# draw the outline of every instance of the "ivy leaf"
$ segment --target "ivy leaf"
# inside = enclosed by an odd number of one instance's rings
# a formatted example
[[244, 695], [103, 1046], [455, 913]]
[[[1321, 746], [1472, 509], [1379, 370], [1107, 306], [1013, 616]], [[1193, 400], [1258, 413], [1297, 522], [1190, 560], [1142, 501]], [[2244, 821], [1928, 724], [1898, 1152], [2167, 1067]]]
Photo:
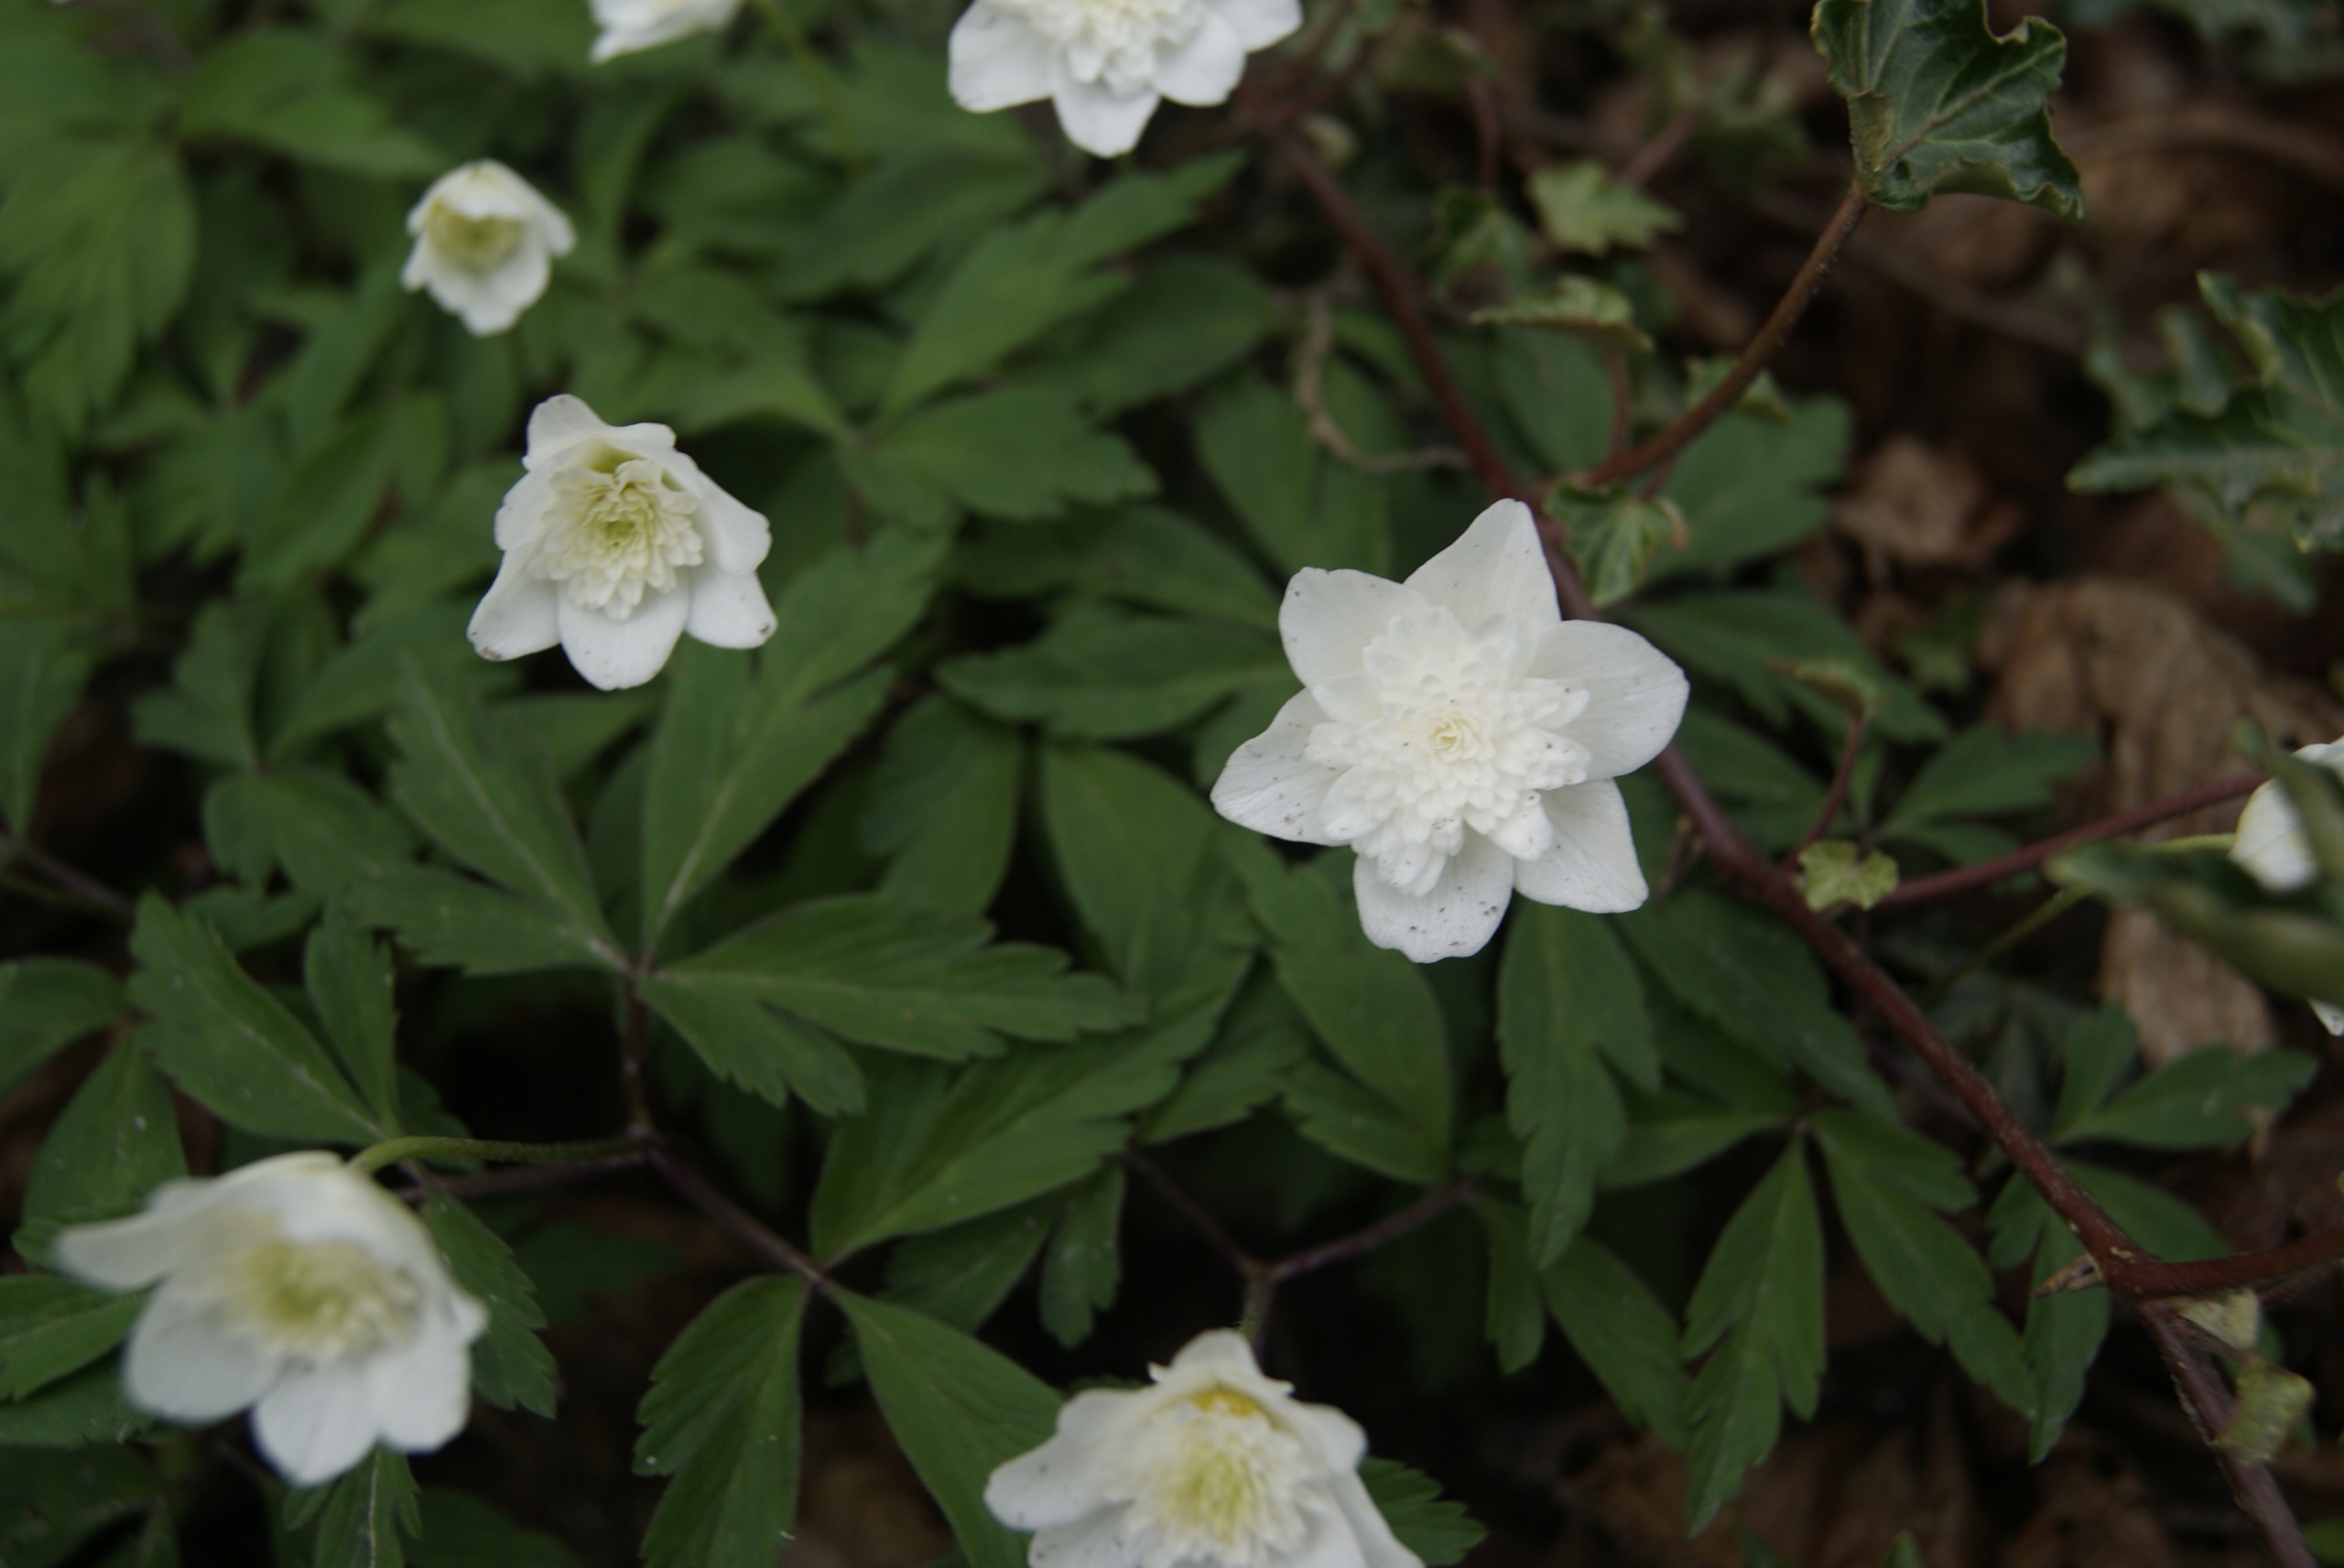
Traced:
[[2052, 136], [2046, 102], [2058, 86], [2066, 53], [2064, 36], [2038, 17], [2026, 18], [2008, 36], [1991, 32], [1984, 0], [1819, 0], [1812, 22], [1812, 37], [1827, 62], [1833, 86], [1848, 100], [1859, 179], [1866, 199], [1890, 211], [1915, 212], [1937, 192], [1964, 192], [2021, 200], [2067, 218], [2081, 216], [2082, 200], [2078, 172]]
[[1601, 344], [1621, 350], [1649, 351], [1652, 340], [1635, 322], [1633, 303], [1618, 288], [1582, 275], [1566, 275], [1545, 293], [1515, 298], [1473, 313], [1474, 323], [1546, 328], [1585, 335]]
[[768, 1568], [787, 1537], [797, 1509], [802, 1418], [798, 1346], [808, 1292], [804, 1281], [793, 1277], [745, 1281], [717, 1299], [674, 1343], [653, 1371], [653, 1385], [639, 1411], [645, 1428], [634, 1454], [636, 1473], [674, 1476], [643, 1540], [643, 1556], [651, 1568]]
[[1647, 248], [1660, 234], [1677, 232], [1685, 224], [1681, 215], [1633, 186], [1623, 183], [1593, 159], [1553, 164], [1534, 173], [1527, 185], [1546, 236], [1560, 249], [1602, 255], [1616, 248], [1637, 250]]
[[1845, 840], [1827, 840], [1811, 845], [1800, 851], [1798, 882], [1810, 908], [1821, 912], [1846, 902], [1867, 911], [1895, 889], [1899, 880], [1899, 869], [1894, 860], [1878, 851], [1864, 855], [1858, 845]]
[[1662, 550], [1683, 551], [1690, 541], [1686, 518], [1680, 507], [1668, 498], [1646, 499], [1623, 488], [1597, 493], [1558, 490], [1549, 503], [1549, 511], [1566, 525], [1566, 546], [1597, 605], [1611, 605], [1641, 589]]

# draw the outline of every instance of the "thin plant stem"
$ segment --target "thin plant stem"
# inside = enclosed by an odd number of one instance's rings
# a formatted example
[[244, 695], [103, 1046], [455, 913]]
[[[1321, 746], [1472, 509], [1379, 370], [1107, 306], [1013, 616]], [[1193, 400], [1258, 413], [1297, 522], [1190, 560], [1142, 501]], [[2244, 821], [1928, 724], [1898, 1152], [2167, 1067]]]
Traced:
[[837, 144], [841, 160], [852, 172], [860, 172], [866, 161], [833, 77], [788, 9], [787, 0], [757, 0], [761, 7], [796, 64], [814, 89], [824, 118]]
[[816, 1289], [828, 1294], [838, 1287], [823, 1266], [735, 1203], [681, 1162], [664, 1142], [649, 1145], [648, 1162], [678, 1194], [774, 1265], [801, 1277]]
[[38, 872], [58, 888], [101, 913], [125, 921], [136, 916], [136, 902], [25, 838], [0, 834], [0, 865], [17, 860]]
[[1808, 829], [1785, 860], [1785, 870], [1796, 865], [1799, 855], [1826, 836], [1845, 803], [1866, 729], [1863, 719], [1852, 713], [1848, 717], [1840, 756], [1824, 800]]
[[1607, 344], [1602, 351], [1612, 406], [1607, 457], [1616, 458], [1628, 449], [1633, 434], [1633, 389], [1625, 355], [1618, 346]]
[[1834, 258], [1861, 219], [1868, 205], [1859, 183], [1851, 182], [1839, 206], [1769, 318], [1746, 347], [1722, 382], [1667, 426], [1628, 452], [1609, 459], [1570, 480], [1579, 488], [1601, 489], [1645, 470], [1679, 452], [1733, 406], [1780, 350], [1819, 287]]
[[2248, 794], [2265, 780], [2262, 774], [2242, 774], [2225, 778], [2117, 813], [2000, 857], [1902, 884], [1879, 901], [1874, 909], [1896, 908], [1973, 891], [2031, 871], [2066, 850], [2081, 844], [2128, 834]]
[[640, 1150], [641, 1139], [632, 1134], [614, 1138], [545, 1144], [436, 1136], [413, 1136], [389, 1140], [363, 1150], [349, 1160], [350, 1169], [368, 1175], [389, 1165], [411, 1160], [472, 1160], [507, 1163], [559, 1164], [595, 1161]]
[[1469, 1176], [1431, 1190], [1415, 1203], [1379, 1222], [1346, 1237], [1288, 1255], [1267, 1265], [1268, 1277], [1280, 1283], [1375, 1249], [1404, 1236], [1433, 1219], [1470, 1195], [1476, 1189], [1477, 1182]]
[[1698, 128], [1704, 114], [1699, 105], [1690, 105], [1677, 112], [1614, 177], [1621, 184], [1642, 189], [1663, 169]]
[[647, 1089], [646, 1065], [648, 1043], [648, 1013], [633, 976], [624, 982], [624, 1025], [621, 1049], [621, 1072], [630, 1129], [637, 1137], [649, 1136], [654, 1127]]
[[2254, 1524], [2272, 1560], [2282, 1568], [2317, 1568], [2293, 1511], [2266, 1465], [2250, 1464], [2219, 1439], [2231, 1418], [2232, 1401], [2198, 1346], [2191, 1340], [2170, 1307], [2154, 1303], [2141, 1309], [2140, 1318], [2171, 1370], [2182, 1404], [2220, 1463], [2236, 1501]]
[[429, 1190], [439, 1190], [461, 1198], [494, 1197], [540, 1191], [598, 1175], [641, 1166], [648, 1158], [648, 1143], [639, 1143], [620, 1153], [556, 1165], [517, 1165], [495, 1171], [453, 1175], [424, 1171], [423, 1183], [403, 1194], [410, 1202], [419, 1201]]

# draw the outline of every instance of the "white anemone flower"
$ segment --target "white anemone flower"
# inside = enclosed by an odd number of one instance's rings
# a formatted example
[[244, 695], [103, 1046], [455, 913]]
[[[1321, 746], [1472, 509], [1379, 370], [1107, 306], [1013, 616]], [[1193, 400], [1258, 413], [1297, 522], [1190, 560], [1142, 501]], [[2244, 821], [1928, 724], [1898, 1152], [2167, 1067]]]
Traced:
[[598, 64], [622, 55], [651, 49], [697, 32], [724, 30], [737, 13], [741, 0], [591, 0], [592, 16], [601, 30], [590, 53], [591, 61]]
[[1245, 56], [1291, 35], [1303, 19], [1298, 0], [976, 0], [957, 22], [950, 38], [950, 89], [960, 106], [979, 114], [1049, 98], [1069, 139], [1097, 157], [1113, 157], [1131, 150], [1162, 98], [1198, 107], [1224, 103], [1243, 75]]
[[407, 227], [416, 240], [401, 276], [407, 290], [428, 289], [436, 302], [461, 319], [476, 337], [505, 332], [547, 289], [553, 258], [569, 254], [575, 245], [575, 232], [564, 214], [507, 166], [486, 158], [457, 167], [435, 182], [409, 213]]
[[1137, 1390], [1084, 1390], [1061, 1408], [1052, 1439], [994, 1470], [984, 1492], [989, 1509], [1011, 1528], [1035, 1531], [1028, 1560], [1033, 1568], [1424, 1568], [1420, 1560], [1396, 1541], [1357, 1473], [1366, 1444], [1361, 1427], [1337, 1409], [1293, 1400], [1290, 1384], [1263, 1376], [1243, 1336], [1218, 1329], [1193, 1339], [1167, 1367], [1151, 1367], [1153, 1385]]
[[772, 634], [776, 622], [755, 572], [771, 543], [767, 520], [730, 495], [676, 449], [672, 428], [653, 423], [610, 427], [575, 395], [560, 395], [540, 403], [529, 419], [524, 477], [508, 492], [494, 520], [495, 542], [505, 553], [499, 573], [472, 617], [468, 634], [479, 654], [494, 661], [536, 653], [559, 643], [584, 678], [605, 691], [640, 686], [661, 670], [681, 633], [719, 647], [758, 647]]
[[265, 1159], [219, 1178], [169, 1181], [156, 1190], [138, 1217], [62, 1229], [52, 1247], [62, 1271], [95, 1287], [125, 1292], [160, 1282], [135, 1325], [124, 1360], [125, 1392], [131, 1405], [177, 1422], [208, 1423], [250, 1407], [258, 1446], [291, 1483], [316, 1486], [353, 1468], [378, 1442], [404, 1453], [438, 1449], [461, 1430], [468, 1414], [471, 1343], [486, 1326], [485, 1309], [452, 1281], [425, 1226], [395, 1197], [330, 1153], [309, 1151]]
[[[2284, 787], [2275, 778], [2254, 789], [2240, 816], [2230, 856], [2270, 892], [2283, 893], [2297, 891], [2315, 881], [2318, 868], [2302, 820]], [[2295, 755], [2344, 777], [2344, 738], [2328, 743], [2303, 747]], [[2334, 1000], [2311, 1000], [2315, 1012], [2331, 1034], [2344, 1035], [2344, 989]]]
[[1510, 499], [1489, 507], [1459, 540], [1400, 584], [1359, 571], [1305, 568], [1290, 581], [1279, 618], [1286, 654], [1306, 688], [1283, 708], [1267, 730], [1233, 752], [1211, 794], [1222, 816], [1277, 838], [1354, 848], [1357, 906], [1368, 938], [1421, 963], [1478, 952], [1495, 932], [1513, 895], [1601, 914], [1636, 909], [1648, 896], [1615, 778], [1648, 762], [1676, 733], [1688, 693], [1683, 671], [1638, 633], [1603, 622], [1562, 620], [1531, 513]]

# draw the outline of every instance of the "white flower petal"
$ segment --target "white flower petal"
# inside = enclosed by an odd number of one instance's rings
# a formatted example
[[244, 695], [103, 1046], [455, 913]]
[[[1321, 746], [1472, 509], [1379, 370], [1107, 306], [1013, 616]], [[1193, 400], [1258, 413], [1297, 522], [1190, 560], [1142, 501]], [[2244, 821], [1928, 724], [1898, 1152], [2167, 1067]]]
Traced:
[[286, 1478], [298, 1486], [316, 1486], [349, 1471], [371, 1451], [380, 1432], [364, 1366], [342, 1365], [291, 1369], [255, 1405], [253, 1430], [259, 1447]]
[[690, 585], [686, 633], [705, 644], [743, 650], [762, 645], [776, 630], [776, 620], [754, 571], [737, 574], [703, 570], [696, 573]]
[[1284, 648], [1297, 676], [1309, 687], [1333, 682], [1360, 672], [1363, 649], [1387, 630], [1394, 617], [1424, 609], [1427, 601], [1410, 587], [1355, 570], [1305, 568], [1291, 579], [1280, 608], [1279, 625]]
[[[1261, 1377], [1252, 1346], [1243, 1335], [1232, 1329], [1216, 1329], [1200, 1333], [1190, 1340], [1166, 1367], [1156, 1369], [1159, 1381], [1168, 1380], [1169, 1374], [1241, 1372], [1257, 1379]], [[1282, 1392], [1290, 1385], [1277, 1384], [1277, 1389]]]
[[1635, 851], [1626, 807], [1616, 784], [1607, 778], [1546, 793], [1543, 803], [1555, 834], [1555, 845], [1537, 860], [1514, 862], [1515, 890], [1536, 902], [1596, 913], [1621, 913], [1642, 906], [1649, 893]]
[[201, 1217], [210, 1202], [209, 1183], [172, 1182], [156, 1191], [146, 1212], [119, 1220], [70, 1227], [58, 1233], [51, 1245], [51, 1257], [59, 1270], [93, 1287], [119, 1291], [141, 1288], [159, 1279], [204, 1249], [209, 1240]]
[[680, 586], [663, 593], [646, 593], [631, 616], [623, 622], [562, 600], [557, 605], [561, 643], [574, 667], [591, 684], [602, 690], [626, 689], [646, 683], [663, 668], [688, 619], [690, 593]]
[[765, 515], [743, 504], [707, 476], [691, 459], [678, 451], [664, 455], [662, 461], [700, 502], [698, 521], [710, 562], [720, 571], [735, 574], [753, 572], [765, 559], [770, 548], [770, 525]]
[[1277, 43], [1299, 29], [1304, 17], [1299, 0], [1209, 0], [1216, 11], [1230, 22], [1249, 51], [1259, 50]]
[[199, 1423], [220, 1420], [252, 1404], [276, 1384], [284, 1362], [249, 1336], [233, 1331], [219, 1318], [214, 1303], [164, 1285], [142, 1311], [123, 1358], [124, 1392], [133, 1407], [178, 1422]]
[[1591, 778], [1619, 777], [1644, 765], [1666, 746], [1680, 723], [1688, 691], [1685, 672], [1650, 642], [1624, 627], [1590, 621], [1568, 621], [1545, 629], [1530, 672], [1534, 676], [1565, 679], [1590, 692], [1586, 709], [1568, 725], [1565, 734], [1589, 750]]
[[1032, 1530], [1058, 1529], [1080, 1523], [1099, 1507], [1103, 1487], [1102, 1459], [1110, 1453], [1110, 1434], [1132, 1414], [1136, 1399], [1131, 1391], [1094, 1390], [1079, 1393], [1060, 1410], [1054, 1436], [1041, 1445], [998, 1466], [989, 1479], [983, 1495], [987, 1508], [1004, 1523], [1015, 1529]]
[[429, 1316], [415, 1342], [401, 1351], [375, 1360], [365, 1368], [368, 1404], [385, 1444], [402, 1452], [428, 1452], [444, 1445], [461, 1432], [468, 1420], [471, 1368], [469, 1343], [482, 1330], [483, 1315], [476, 1304], [464, 1298]]
[[544, 532], [548, 508], [553, 498], [550, 478], [547, 470], [527, 470], [509, 490], [501, 503], [494, 523], [494, 538], [499, 549], [510, 552], [533, 542]]
[[570, 394], [559, 394], [545, 399], [533, 409], [527, 424], [526, 464], [534, 470], [550, 458], [589, 438], [606, 437], [613, 430], [581, 398]]
[[1212, 806], [1226, 819], [1279, 839], [1320, 844], [1339, 842], [1326, 835], [1322, 816], [1323, 802], [1338, 775], [1333, 770], [1308, 761], [1302, 752], [1313, 729], [1328, 717], [1307, 690], [1286, 703], [1265, 731], [1233, 750], [1211, 792]]
[[1134, 147], [1161, 98], [1153, 89], [1127, 94], [1118, 93], [1101, 82], [1078, 80], [1069, 69], [1063, 56], [1053, 59], [1052, 98], [1062, 128], [1071, 143], [1099, 157], [1116, 157]]
[[530, 576], [515, 555], [505, 556], [498, 575], [476, 608], [468, 626], [468, 638], [484, 659], [502, 660], [532, 654], [556, 645], [560, 639], [558, 617], [559, 595], [554, 584]]
[[1029, 1546], [1028, 1568], [1135, 1568], [1134, 1543], [1126, 1540], [1122, 1529], [1128, 1510], [1123, 1505], [1104, 1506], [1073, 1522], [1039, 1530]]
[[1049, 97], [1052, 92], [1054, 55], [1048, 39], [1025, 18], [987, 0], [976, 0], [956, 23], [950, 37], [950, 89], [958, 105], [974, 113], [990, 112]]
[[1470, 956], [1482, 949], [1498, 928], [1512, 896], [1516, 862], [1481, 835], [1467, 831], [1461, 850], [1448, 860], [1432, 889], [1421, 895], [1409, 895], [1380, 879], [1364, 855], [1355, 862], [1354, 882], [1362, 930], [1375, 946], [1398, 950], [1414, 962], [1427, 963], [1447, 957]]
[[1329, 1479], [1328, 1486], [1357, 1545], [1361, 1568], [1425, 1568], [1421, 1559], [1399, 1542], [1352, 1466]]
[[[2312, 883], [2319, 869], [2292, 798], [2275, 778], [2258, 786], [2250, 796], [2237, 822], [2230, 858], [2251, 873], [2267, 891], [2289, 893]], [[2333, 742], [2299, 748], [2296, 758], [2327, 767], [2344, 778], [2344, 739]]]
[[1532, 514], [1521, 502], [1508, 499], [1493, 503], [1451, 545], [1428, 560], [1406, 579], [1406, 585], [1430, 602], [1449, 607], [1461, 626], [1471, 630], [1492, 614], [1511, 614], [1542, 626], [1560, 620], [1553, 582]]
[[1354, 1472], [1366, 1452], [1367, 1439], [1358, 1422], [1338, 1409], [1327, 1405], [1295, 1401], [1286, 1412], [1291, 1424], [1308, 1438], [1328, 1470], [1340, 1473]]
[[1208, 8], [1188, 42], [1158, 59], [1156, 80], [1157, 90], [1169, 101], [1193, 106], [1210, 106], [1225, 102], [1243, 75], [1247, 49], [1236, 31], [1218, 12]]
[[2317, 1017], [2331, 1035], [2344, 1035], [2344, 1005], [2315, 1000], [2310, 1004]]

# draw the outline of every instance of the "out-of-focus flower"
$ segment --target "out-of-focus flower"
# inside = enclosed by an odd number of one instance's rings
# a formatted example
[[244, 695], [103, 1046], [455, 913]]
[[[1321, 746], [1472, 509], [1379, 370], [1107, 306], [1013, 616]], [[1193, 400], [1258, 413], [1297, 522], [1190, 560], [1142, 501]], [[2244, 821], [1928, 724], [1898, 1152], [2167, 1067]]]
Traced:
[[461, 1430], [469, 1411], [470, 1344], [486, 1326], [484, 1308], [452, 1281], [427, 1229], [401, 1203], [329, 1152], [307, 1152], [267, 1158], [216, 1179], [177, 1180], [157, 1187], [138, 1217], [61, 1230], [52, 1247], [61, 1270], [90, 1284], [120, 1292], [160, 1283], [135, 1325], [124, 1361], [125, 1393], [132, 1405], [179, 1422], [211, 1422], [250, 1406], [258, 1445], [290, 1482], [314, 1486], [353, 1468], [378, 1442], [404, 1453], [438, 1449]]
[[1420, 1560], [1396, 1541], [1357, 1473], [1366, 1444], [1360, 1426], [1338, 1410], [1294, 1400], [1289, 1384], [1264, 1377], [1241, 1335], [1220, 1329], [1193, 1339], [1167, 1367], [1152, 1367], [1153, 1386], [1131, 1391], [1087, 1390], [1062, 1407], [1052, 1439], [994, 1470], [984, 1494], [990, 1510], [1012, 1528], [1035, 1531], [1028, 1560], [1035, 1568], [1421, 1568]]
[[505, 332], [546, 291], [552, 257], [567, 254], [575, 245], [575, 232], [566, 216], [505, 164], [488, 158], [459, 166], [434, 183], [409, 213], [407, 227], [416, 240], [401, 276], [407, 290], [424, 289], [477, 336]]
[[1478, 952], [1492, 936], [1514, 892], [1538, 902], [1596, 912], [1633, 910], [1648, 896], [1615, 778], [1648, 762], [1676, 732], [1688, 692], [1683, 671], [1643, 637], [1613, 624], [1561, 620], [1534, 521], [1522, 503], [1504, 500], [1487, 509], [1458, 541], [1400, 584], [1353, 570], [1304, 569], [1290, 581], [1279, 620], [1287, 656], [1305, 685], [1263, 734], [1233, 752], [1211, 794], [1216, 809], [1232, 821], [1280, 838], [1354, 848], [1357, 903], [1367, 936], [1419, 962]]
[[[2255, 788], [2241, 814], [2230, 855], [2268, 891], [2283, 893], [2296, 891], [2314, 881], [2318, 869], [2300, 816], [2284, 787], [2275, 778]], [[2295, 754], [2344, 777], [2344, 738], [2334, 741], [2302, 748]], [[2312, 1000], [2313, 1010], [2331, 1034], [2344, 1035], [2344, 994], [2333, 1000]]]
[[1286, 38], [1301, 25], [1299, 0], [976, 0], [955, 26], [950, 40], [950, 90], [960, 106], [980, 114], [1047, 98], [1052, 100], [1065, 133], [1074, 144], [1099, 157], [1115, 157], [1133, 148], [1161, 99], [1199, 107], [1225, 102], [1243, 75], [1245, 56]]
[[771, 543], [767, 520], [727, 493], [675, 448], [673, 429], [657, 423], [611, 427], [576, 396], [562, 395], [546, 400], [531, 414], [524, 477], [509, 491], [495, 517], [495, 541], [505, 553], [499, 574], [470, 620], [469, 635], [477, 651], [491, 660], [515, 657], [560, 644], [584, 678], [606, 691], [642, 685], [661, 670], [680, 634], [727, 649], [760, 646], [776, 623], [755, 571]]
[[592, 16], [601, 30], [591, 49], [591, 62], [602, 63], [618, 56], [650, 49], [697, 32], [723, 30], [739, 10], [740, 0], [591, 0]]

